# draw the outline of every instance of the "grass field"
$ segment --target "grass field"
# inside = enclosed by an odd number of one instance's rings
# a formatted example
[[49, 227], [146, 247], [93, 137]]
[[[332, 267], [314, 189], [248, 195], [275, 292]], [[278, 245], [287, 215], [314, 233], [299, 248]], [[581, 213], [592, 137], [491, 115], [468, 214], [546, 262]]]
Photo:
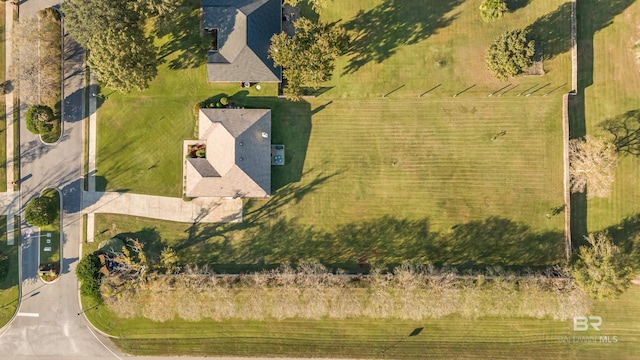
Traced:
[[[549, 243], [561, 244], [562, 216], [546, 218], [552, 208], [562, 204], [562, 175], [560, 146], [561, 134], [558, 124], [559, 101], [551, 98], [537, 99], [535, 104], [531, 98], [503, 99], [471, 99], [462, 104], [455, 99], [440, 99], [423, 102], [395, 100], [337, 100], [314, 114], [310, 141], [304, 157], [294, 152], [297, 147], [303, 149], [298, 132], [280, 133], [274, 130], [275, 136], [284, 135], [289, 153], [287, 160], [291, 167], [304, 163], [303, 174], [299, 182], [281, 188], [269, 202], [251, 202], [246, 208], [246, 228], [234, 226], [224, 227], [173, 223], [106, 215], [96, 216], [96, 231], [116, 229], [96, 236], [98, 242], [124, 232], [146, 242], [149, 251], [156, 254], [166, 243], [177, 249], [185, 261], [207, 262], [226, 272], [309, 257], [316, 257], [328, 264], [353, 270], [359, 256], [365, 256], [370, 260], [396, 264], [405, 259], [441, 263], [520, 264], [524, 266], [541, 266], [560, 261], [562, 249]], [[525, 233], [547, 233], [529, 245], [520, 230], [501, 237], [507, 230], [482, 224], [473, 230], [477, 244], [485, 240], [493, 253], [474, 258], [473, 245], [465, 246], [467, 261], [429, 254], [431, 233], [446, 231], [456, 225], [491, 217], [498, 216], [509, 220], [510, 225], [525, 224], [532, 228]], [[288, 183], [280, 176], [291, 176], [291, 172], [280, 172], [274, 167], [274, 182]], [[492, 136], [505, 130], [508, 134], [492, 142]], [[523, 110], [520, 117], [516, 122], [510, 114]], [[512, 251], [501, 255], [495, 245]], [[518, 251], [533, 246], [527, 256]], [[458, 242], [451, 241], [443, 247], [455, 247]], [[278, 123], [278, 128], [289, 129], [288, 125]], [[487, 233], [493, 234], [493, 240], [487, 238]]]
[[[335, 1], [323, 11], [322, 18], [328, 21], [340, 21], [346, 28], [357, 34], [351, 52], [337, 62], [336, 77], [326, 85], [331, 88], [324, 96], [332, 98], [377, 98], [401, 86], [392, 96], [413, 99], [437, 85], [442, 85], [430, 93], [428, 97], [443, 96], [449, 97], [468, 87], [473, 86], [466, 94], [484, 97], [510, 83], [520, 86], [509, 94], [513, 95], [536, 84], [541, 85], [550, 84], [537, 94], [541, 95], [558, 87], [554, 94], [559, 95], [569, 90], [570, 74], [570, 63], [568, 55], [570, 23], [566, 21], [570, 16], [570, 4], [567, 0], [511, 1], [510, 7], [516, 10], [506, 14], [503, 19], [490, 23], [482, 22], [479, 13], [480, 0], [399, 1], [395, 0], [356, 0], [345, 2]], [[484, 52], [498, 35], [516, 28], [529, 28], [533, 39], [543, 44], [545, 77], [521, 77], [504, 82], [495, 79], [485, 67]]]
[[7, 245], [6, 228], [6, 217], [1, 215], [0, 222], [0, 251], [8, 256], [9, 266], [8, 274], [2, 279], [0, 279], [0, 327], [4, 326], [13, 316], [16, 311], [18, 304], [19, 293], [18, 282], [18, 246], [16, 245], [11, 246]]
[[[170, 354], [249, 356], [253, 355], [301, 357], [347, 357], [381, 359], [386, 357], [400, 359], [432, 358], [559, 359], [634, 359], [640, 350], [640, 325], [636, 320], [640, 312], [640, 305], [636, 300], [640, 293], [640, 289], [636, 285], [618, 300], [596, 303], [591, 315], [601, 316], [603, 320], [601, 331], [574, 332], [572, 321], [561, 321], [514, 318], [483, 318], [472, 320], [451, 316], [442, 319], [417, 322], [405, 321], [368, 321], [353, 319], [340, 321], [334, 320], [306, 321], [293, 320], [261, 322], [240, 320], [229, 322], [204, 321], [192, 323], [177, 320], [160, 323], [138, 318], [129, 320], [115, 318], [103, 305], [86, 311], [87, 317], [100, 329], [121, 338], [114, 341], [126, 352], [142, 355]], [[595, 343], [582, 342], [572, 336], [597, 336]], [[617, 343], [600, 342], [599, 336], [617, 337]], [[407, 337], [417, 327], [425, 328], [418, 336]], [[94, 305], [84, 300], [85, 310]]]
[[[40, 265], [51, 264], [60, 262], [60, 227], [61, 215], [60, 213], [55, 221], [51, 224], [46, 226], [40, 227], [40, 237], [39, 241], [40, 247]], [[57, 204], [60, 204], [60, 197], [58, 191], [54, 189], [46, 189], [40, 196], [52, 197], [56, 200]], [[50, 251], [45, 251], [44, 248], [50, 248]], [[46, 235], [50, 233], [50, 237]]]
[[[114, 215], [96, 216], [96, 241], [83, 247], [85, 253], [94, 250], [102, 240], [118, 235], [142, 239], [151, 254], [171, 244], [185, 262], [212, 263], [215, 270], [233, 272], [271, 266], [283, 261], [314, 257], [328, 264], [355, 270], [360, 257], [391, 264], [406, 259], [476, 265], [501, 263], [541, 265], [557, 262], [562, 258], [562, 216], [546, 218], [551, 209], [562, 204], [562, 181], [560, 95], [569, 90], [569, 2], [561, 0], [509, 1], [518, 8], [497, 23], [483, 24], [478, 13], [479, 0], [402, 1], [398, 0], [359, 0], [334, 3], [322, 14], [323, 20], [340, 21], [357, 36], [350, 54], [338, 60], [335, 76], [319, 97], [297, 105], [271, 98], [275, 89], [243, 92], [237, 85], [223, 86], [206, 84], [203, 61], [191, 54], [198, 54], [198, 39], [164, 37], [157, 42], [165, 50], [159, 76], [146, 91], [122, 95], [103, 90], [106, 99], [99, 109], [98, 168], [99, 188], [180, 197], [181, 140], [193, 137], [193, 103], [213, 96], [237, 94], [235, 100], [246, 107], [273, 107], [273, 142], [287, 144], [286, 166], [273, 169], [274, 196], [268, 201], [246, 201], [243, 225], [181, 224]], [[363, 320], [186, 322], [178, 320], [160, 323], [140, 318], [125, 320], [83, 299], [87, 317], [101, 330], [121, 338], [114, 341], [126, 352], [142, 354], [388, 358], [631, 359], [640, 354], [639, 289], [636, 285], [618, 300], [596, 303], [591, 315], [603, 316], [602, 332], [573, 332], [571, 322], [514, 318], [483, 318], [473, 321], [455, 317], [420, 322]], [[593, 36], [596, 51], [592, 66], [603, 73], [581, 67], [581, 83], [587, 99], [610, 99], [621, 106], [586, 101], [587, 127], [591, 132], [599, 119], [635, 109], [634, 86], [620, 80], [638, 76], [614, 71], [619, 58], [635, 18], [609, 23], [604, 1], [580, 2], [580, 17], [596, 19], [580, 29], [582, 37]], [[484, 69], [484, 50], [498, 34], [516, 27], [530, 26], [536, 38], [544, 40], [545, 77], [521, 77], [509, 82], [498, 82]], [[589, 203], [589, 229], [618, 223], [624, 214], [636, 211], [636, 189], [615, 189], [609, 206], [598, 201]], [[625, 159], [616, 186], [631, 187], [637, 174], [634, 159]], [[617, 343], [585, 342], [572, 336], [617, 336]], [[619, 90], [607, 90], [586, 84], [591, 73], [594, 84], [604, 82]], [[197, 22], [195, 13], [177, 19], [175, 24]], [[611, 6], [613, 13], [633, 0], [615, 0]], [[416, 327], [425, 327], [419, 336], [407, 337]], [[488, 95], [508, 85], [500, 94]], [[639, 11], [634, 3], [628, 11]]]
[[[584, 91], [584, 126], [587, 133], [594, 135], [609, 135], [598, 126], [604, 119], [617, 118], [629, 111], [640, 109], [640, 101], [635, 93], [640, 83], [640, 66], [637, 60], [637, 56], [632, 48], [640, 39], [640, 32], [636, 26], [640, 17], [640, 3], [629, 0], [606, 2], [595, 0], [579, 1], [578, 10], [581, 53], [579, 71], [581, 87]], [[611, 196], [605, 199], [594, 199], [590, 200], [583, 216], [586, 220], [588, 231], [596, 231], [618, 223], [625, 217], [640, 213], [640, 189], [637, 185], [637, 180], [640, 176], [640, 159], [630, 155], [623, 155], [618, 169]]]
[[[424, 221], [430, 231], [445, 231], [458, 224], [497, 216], [532, 227], [533, 232], [561, 232], [562, 220], [559, 216], [549, 219], [545, 215], [562, 203], [560, 95], [568, 89], [569, 70], [568, 43], [569, 26], [561, 20], [568, 8], [564, 0], [536, 1], [518, 9], [495, 24], [483, 24], [479, 17], [476, 1], [453, 1], [423, 2], [364, 0], [331, 5], [322, 16], [327, 21], [340, 19], [354, 33], [359, 34], [349, 55], [339, 59], [335, 76], [319, 98], [296, 104], [267, 97], [276, 93], [274, 88], [241, 90], [237, 84], [225, 86], [206, 84], [204, 62], [193, 55], [200, 52], [200, 38], [167, 36], [157, 40], [164, 60], [149, 90], [123, 95], [103, 90], [106, 99], [100, 107], [98, 129], [98, 188], [162, 195], [181, 196], [181, 140], [193, 137], [193, 105], [198, 101], [221, 94], [234, 95], [236, 103], [249, 107], [270, 107], [273, 111], [273, 142], [287, 145], [286, 166], [273, 168], [273, 197], [269, 202], [251, 201], [246, 205], [246, 220], [266, 230], [284, 221], [332, 233], [336, 228], [389, 217], [401, 221]], [[520, 77], [511, 82], [495, 81], [484, 67], [484, 50], [503, 30], [530, 25], [536, 38], [545, 40], [545, 77]], [[184, 29], [197, 32], [196, 10], [177, 19], [175, 24], [192, 24]], [[136, 232], [142, 229], [120, 224], [116, 227], [123, 232]], [[226, 239], [242, 237], [242, 233], [224, 230]], [[238, 261], [259, 262], [259, 254]], [[489, 94], [509, 85], [504, 91], [488, 98]], [[455, 99], [451, 95], [473, 86]], [[438, 89], [418, 97], [439, 83]], [[418, 18], [417, 14], [430, 14], [428, 19]], [[182, 239], [192, 239], [191, 234], [183, 233]], [[173, 233], [185, 231], [176, 226]]]

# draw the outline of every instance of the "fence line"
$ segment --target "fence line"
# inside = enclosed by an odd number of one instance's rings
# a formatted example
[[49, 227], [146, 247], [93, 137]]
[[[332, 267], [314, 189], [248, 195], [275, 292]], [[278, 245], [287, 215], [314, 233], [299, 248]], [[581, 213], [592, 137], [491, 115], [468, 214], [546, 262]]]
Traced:
[[563, 187], [564, 203], [564, 227], [565, 255], [568, 260], [569, 259], [572, 251], [571, 247], [571, 202], [570, 185], [569, 162], [569, 104], [575, 95], [568, 93], [563, 95], [562, 102], [562, 121], [563, 143]]
[[571, 51], [571, 63], [572, 89], [569, 93], [564, 95], [562, 101], [562, 120], [563, 142], [563, 169], [564, 203], [564, 226], [565, 248], [565, 255], [568, 260], [571, 256], [572, 252], [571, 229], [571, 195], [570, 191], [569, 156], [570, 124], [569, 118], [570, 104], [574, 102], [578, 93], [578, 66], [577, 21], [576, 8], [577, 0], [571, 0], [571, 31], [570, 35]]
[[572, 80], [572, 93], [577, 94], [578, 90], [578, 76], [577, 72], [578, 68], [577, 40], [577, 27], [576, 4], [577, 0], [571, 0], [571, 29], [570, 42], [571, 46]]

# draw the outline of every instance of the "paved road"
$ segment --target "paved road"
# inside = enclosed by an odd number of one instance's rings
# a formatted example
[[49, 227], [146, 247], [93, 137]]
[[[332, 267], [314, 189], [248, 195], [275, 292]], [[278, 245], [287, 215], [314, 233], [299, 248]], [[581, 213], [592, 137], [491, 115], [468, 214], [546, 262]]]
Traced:
[[[47, 187], [57, 188], [62, 194], [63, 212], [62, 275], [54, 284], [46, 285], [37, 278], [38, 258], [38, 244], [36, 234], [21, 242], [22, 300], [18, 315], [0, 338], [0, 357], [15, 359], [67, 359], [84, 358], [88, 359], [115, 358], [114, 354], [101, 343], [91, 329], [83, 315], [79, 316], [78, 285], [74, 271], [78, 258], [82, 227], [81, 217], [82, 193], [81, 189], [83, 138], [82, 122], [84, 115], [84, 52], [76, 42], [66, 35], [64, 41], [64, 72], [63, 131], [60, 141], [53, 145], [44, 144], [35, 136], [27, 131], [25, 124], [21, 121], [20, 141], [21, 163], [20, 178], [21, 204], [25, 204]], [[57, 3], [49, 0], [29, 0], [20, 5], [20, 18], [31, 16], [38, 10]], [[22, 116], [28, 104], [23, 104], [21, 110]]]

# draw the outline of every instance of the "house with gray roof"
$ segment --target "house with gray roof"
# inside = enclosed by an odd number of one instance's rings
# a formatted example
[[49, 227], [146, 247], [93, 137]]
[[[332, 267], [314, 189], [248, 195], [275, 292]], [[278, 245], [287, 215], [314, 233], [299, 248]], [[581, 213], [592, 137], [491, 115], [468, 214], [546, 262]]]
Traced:
[[202, 28], [205, 35], [211, 38], [211, 42], [207, 60], [207, 74], [209, 82], [280, 82], [282, 78], [282, 71], [280, 67], [274, 67], [273, 61], [267, 57], [271, 37], [275, 34], [279, 34], [282, 30], [282, 0], [202, 0]]
[[[186, 157], [185, 162], [185, 196], [190, 197], [239, 197], [262, 198], [270, 196], [271, 180], [271, 110], [267, 109], [200, 109], [198, 122], [199, 136], [198, 144], [206, 145], [205, 158], [194, 158]], [[193, 139], [185, 142], [185, 149], [187, 143], [194, 143]]]

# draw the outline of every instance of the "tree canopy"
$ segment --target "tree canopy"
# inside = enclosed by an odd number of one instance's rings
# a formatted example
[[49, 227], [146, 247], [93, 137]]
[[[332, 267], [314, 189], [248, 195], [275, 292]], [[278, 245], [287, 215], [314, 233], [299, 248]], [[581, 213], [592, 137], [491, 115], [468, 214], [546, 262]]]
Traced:
[[618, 247], [612, 243], [611, 237], [606, 233], [599, 233], [595, 235], [591, 233], [586, 239], [590, 245], [580, 247], [577, 258], [572, 267], [571, 274], [575, 279], [577, 284], [593, 298], [599, 300], [607, 298], [616, 297], [623, 293], [628, 287], [633, 276], [632, 269], [628, 264], [628, 256], [620, 251]]
[[52, 130], [54, 123], [55, 118], [53, 110], [49, 107], [45, 105], [32, 105], [27, 111], [25, 118], [27, 129], [31, 132], [35, 134], [43, 134], [48, 132]]
[[285, 97], [294, 100], [298, 100], [302, 94], [302, 86], [318, 87], [322, 82], [329, 80], [335, 67], [335, 59], [345, 52], [350, 38], [342, 27], [319, 22], [313, 22], [303, 17], [295, 22], [296, 34], [291, 38], [285, 33], [277, 34], [272, 37], [268, 56], [273, 59], [276, 66], [282, 66], [287, 85], [285, 89]]
[[31, 200], [27, 205], [25, 211], [25, 220], [30, 224], [36, 226], [45, 226], [50, 224], [57, 219], [60, 205], [59, 203], [58, 196], [41, 196]]
[[141, 28], [143, 20], [139, 11], [136, 11], [134, 4], [138, 1], [122, 0], [113, 0], [109, 1], [97, 0], [68, 0], [62, 3], [61, 8], [65, 16], [65, 27], [73, 38], [84, 47], [88, 46], [91, 38], [105, 31], [126, 32], [133, 28]]
[[81, 284], [80, 290], [81, 294], [92, 297], [95, 301], [100, 303], [102, 302], [102, 298], [100, 294], [100, 290], [101, 280], [103, 275], [100, 271], [102, 265], [98, 257], [93, 254], [88, 254], [80, 260], [76, 268], [76, 275]]
[[615, 179], [615, 171], [618, 160], [618, 156], [615, 145], [603, 139], [587, 135], [584, 139], [572, 139], [569, 143], [569, 169], [571, 189], [572, 192], [584, 192], [586, 188], [588, 198], [599, 197], [608, 197], [610, 193], [612, 185]]
[[509, 77], [517, 76], [525, 71], [531, 64], [535, 52], [534, 47], [534, 41], [528, 39], [528, 30], [524, 29], [518, 29], [501, 34], [488, 49], [485, 58], [486, 63], [488, 68], [494, 75], [497, 79], [505, 80]]
[[152, 39], [144, 36], [141, 29], [133, 29], [127, 33], [107, 30], [92, 37], [89, 43], [90, 51], [87, 61], [89, 65], [99, 78], [109, 87], [122, 92], [128, 92], [135, 88], [141, 90], [147, 87], [149, 82], [157, 75], [157, 63], [156, 54]]
[[148, 86], [149, 81], [153, 79], [157, 73], [156, 49], [153, 43], [153, 39], [145, 36], [144, 27], [145, 21], [152, 16], [165, 14], [172, 11], [178, 4], [177, 0], [113, 0], [109, 1], [95, 0], [68, 0], [62, 3], [62, 10], [65, 15], [65, 26], [72, 37], [89, 50], [88, 64], [93, 68], [101, 81], [105, 82], [109, 86], [123, 92], [127, 92], [135, 88], [142, 89]]
[[[327, 6], [327, 0], [305, 0], [312, 8], [314, 11], [318, 12], [323, 9]], [[284, 0], [284, 3], [295, 7], [299, 5], [301, 1], [302, 0]]]
[[483, 0], [479, 8], [481, 12], [480, 11], [481, 18], [485, 21], [489, 22], [490, 21], [494, 21], [502, 17], [504, 13], [508, 10], [505, 0]]

